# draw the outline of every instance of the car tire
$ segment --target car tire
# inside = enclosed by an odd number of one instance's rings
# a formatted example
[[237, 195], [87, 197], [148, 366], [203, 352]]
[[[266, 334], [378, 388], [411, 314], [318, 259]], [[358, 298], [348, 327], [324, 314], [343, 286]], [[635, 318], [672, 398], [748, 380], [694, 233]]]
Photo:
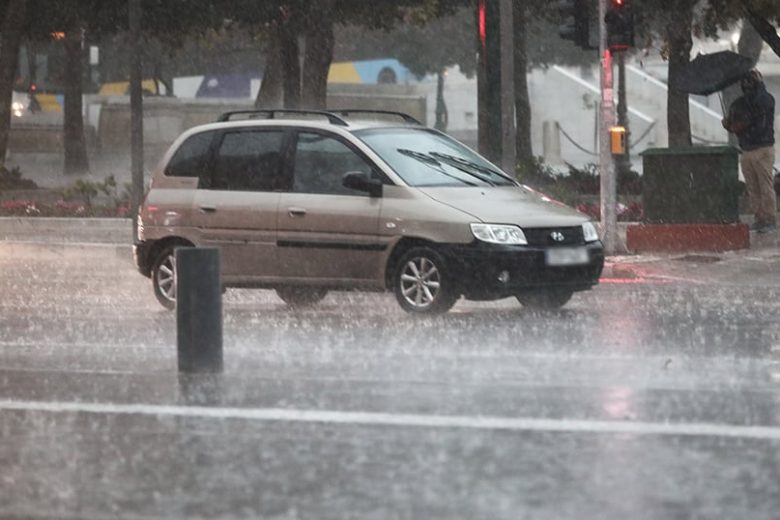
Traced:
[[545, 289], [543, 290], [538, 290], [523, 292], [516, 295], [517, 300], [525, 307], [532, 309], [547, 310], [553, 310], [561, 308], [572, 298], [573, 291], [566, 289]]
[[402, 255], [395, 267], [392, 280], [394, 293], [399, 304], [405, 311], [414, 314], [438, 314], [447, 312], [455, 303], [460, 295], [454, 278], [443, 255], [428, 246], [412, 248]]
[[156, 257], [151, 269], [151, 277], [155, 296], [162, 306], [169, 310], [174, 310], [176, 305], [175, 249], [184, 246], [181, 244], [172, 244], [164, 247]]
[[305, 307], [315, 305], [325, 298], [328, 292], [326, 289], [311, 287], [280, 287], [276, 289], [277, 295], [288, 305], [292, 307]]

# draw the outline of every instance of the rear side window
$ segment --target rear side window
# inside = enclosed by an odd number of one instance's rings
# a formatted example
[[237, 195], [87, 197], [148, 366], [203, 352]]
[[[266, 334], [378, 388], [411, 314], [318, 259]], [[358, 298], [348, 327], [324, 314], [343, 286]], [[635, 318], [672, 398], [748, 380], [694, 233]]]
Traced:
[[214, 132], [202, 132], [191, 136], [181, 144], [170, 161], [166, 169], [165, 174], [169, 176], [182, 177], [203, 177], [206, 169], [209, 151], [214, 136]]
[[282, 174], [282, 148], [284, 136], [284, 131], [239, 131], [225, 134], [215, 160], [211, 189], [238, 191], [271, 191], [282, 189], [285, 184]]

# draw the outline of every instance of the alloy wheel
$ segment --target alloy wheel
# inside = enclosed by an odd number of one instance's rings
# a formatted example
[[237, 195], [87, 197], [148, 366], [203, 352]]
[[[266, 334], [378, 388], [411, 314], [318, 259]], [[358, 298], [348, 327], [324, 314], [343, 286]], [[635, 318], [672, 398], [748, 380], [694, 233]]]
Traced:
[[441, 285], [441, 278], [439, 270], [433, 261], [425, 257], [414, 257], [406, 263], [400, 276], [401, 292], [406, 302], [413, 307], [419, 309], [423, 309], [430, 306], [436, 299], [440, 291]]
[[175, 259], [173, 251], [172, 251], [162, 259], [156, 272], [157, 283], [161, 295], [172, 303], [174, 303], [176, 299]]

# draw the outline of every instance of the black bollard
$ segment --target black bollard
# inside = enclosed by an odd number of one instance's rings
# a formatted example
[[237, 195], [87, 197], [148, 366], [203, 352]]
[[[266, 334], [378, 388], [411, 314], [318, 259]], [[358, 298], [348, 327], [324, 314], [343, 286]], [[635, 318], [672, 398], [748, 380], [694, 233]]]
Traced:
[[178, 401], [180, 405], [199, 406], [221, 406], [223, 403], [223, 379], [222, 374], [214, 373], [193, 373], [179, 372], [178, 377]]
[[216, 248], [189, 248], [184, 247], [176, 249], [175, 254], [178, 367], [180, 373], [210, 373], [221, 372], [223, 368], [222, 337], [222, 295], [220, 274], [221, 266], [220, 250]]

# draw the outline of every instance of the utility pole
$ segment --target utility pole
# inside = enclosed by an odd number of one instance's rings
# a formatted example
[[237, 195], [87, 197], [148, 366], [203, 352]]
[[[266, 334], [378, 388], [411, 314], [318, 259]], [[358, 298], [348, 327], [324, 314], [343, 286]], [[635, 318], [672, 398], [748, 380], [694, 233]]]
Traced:
[[616, 205], [616, 184], [615, 173], [610, 143], [610, 129], [614, 124], [614, 101], [612, 55], [608, 45], [607, 36], [607, 28], [605, 20], [608, 0], [599, 0], [599, 21], [601, 68], [601, 110], [599, 152], [601, 222], [603, 231], [603, 241], [606, 255], [612, 255], [616, 253], [618, 240]]
[[139, 208], [142, 201], [144, 185], [143, 162], [143, 111], [142, 88], [142, 66], [141, 55], [142, 51], [141, 40], [141, 0], [128, 0], [129, 22], [129, 28], [132, 50], [130, 82], [131, 137], [131, 164], [132, 186], [131, 214], [133, 219], [133, 240], [137, 240], [137, 217]]

